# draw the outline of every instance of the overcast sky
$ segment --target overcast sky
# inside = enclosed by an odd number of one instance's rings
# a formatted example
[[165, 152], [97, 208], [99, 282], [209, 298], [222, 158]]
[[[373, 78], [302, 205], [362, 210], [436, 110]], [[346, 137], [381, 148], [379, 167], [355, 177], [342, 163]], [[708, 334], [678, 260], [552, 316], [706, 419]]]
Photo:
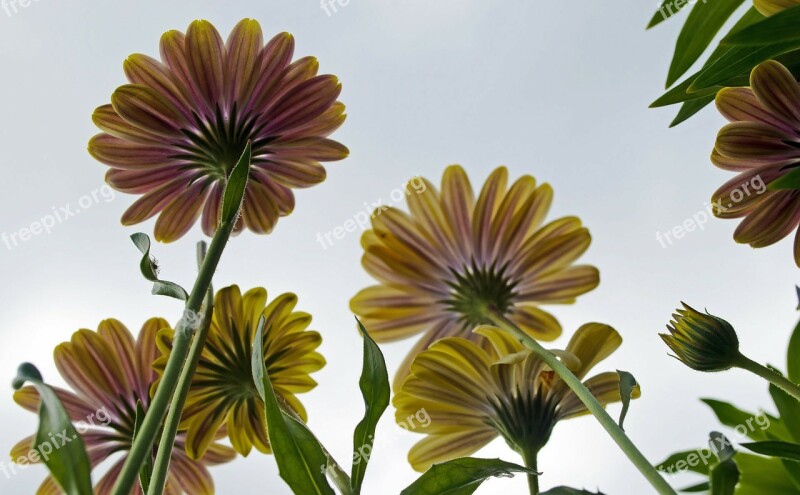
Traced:
[[[357, 384], [362, 350], [347, 304], [351, 296], [371, 282], [360, 266], [359, 234], [353, 232], [326, 249], [317, 242], [317, 234], [330, 232], [364, 209], [364, 203], [391, 202], [391, 192], [417, 173], [438, 183], [446, 164], [461, 163], [477, 185], [498, 165], [507, 164], [513, 178], [526, 173], [555, 187], [553, 215], [578, 214], [592, 231], [594, 242], [584, 259], [601, 270], [601, 285], [572, 306], [549, 307], [565, 326], [565, 339], [583, 322], [598, 321], [614, 325], [624, 337], [623, 347], [602, 368], [631, 370], [642, 384], [643, 396], [632, 407], [625, 426], [628, 433], [654, 463], [675, 451], [699, 445], [717, 424], [699, 397], [717, 397], [757, 409], [769, 404], [764, 382], [741, 371], [709, 376], [692, 372], [669, 357], [658, 335], [681, 299], [726, 318], [736, 326], [744, 349], [757, 360], [785, 367], [785, 345], [796, 318], [795, 272], [789, 240], [758, 251], [733, 243], [734, 222], [713, 219], [664, 248], [655, 238], [704, 210], [712, 192], [730, 175], [711, 166], [708, 157], [722, 119], [712, 107], [676, 129], [667, 129], [675, 109], [650, 110], [646, 107], [662, 90], [679, 22], [644, 32], [656, 1], [574, 1], [352, 0], [328, 16], [316, 0], [202, 1], [136, 1], [38, 0], [10, 15], [0, 10], [0, 159], [5, 179], [0, 182], [0, 232], [15, 233], [62, 205], [75, 204], [102, 185], [105, 167], [88, 156], [85, 143], [96, 131], [89, 116], [124, 80], [121, 63], [132, 52], [157, 55], [159, 35], [170, 28], [184, 30], [192, 19], [208, 18], [225, 34], [242, 17], [258, 18], [268, 36], [284, 30], [295, 34], [298, 55], [317, 55], [322, 71], [340, 76], [349, 118], [336, 138], [350, 147], [351, 157], [330, 167], [326, 183], [297, 193], [297, 208], [268, 238], [245, 233], [229, 244], [214, 284], [267, 287], [272, 295], [291, 290], [300, 296], [299, 308], [314, 315], [314, 328], [323, 333], [327, 367], [316, 375], [320, 387], [301, 397], [309, 411], [311, 427], [341, 462], [350, 457], [352, 430], [364, 411]], [[149, 284], [138, 275], [138, 253], [127, 237], [139, 229], [152, 234], [153, 220], [136, 228], [121, 227], [118, 219], [135, 198], [119, 193], [108, 201], [102, 197], [77, 215], [16, 246], [0, 245], [0, 267], [4, 281], [0, 289], [0, 382], [9, 384], [20, 361], [34, 361], [50, 382], [61, 383], [52, 362], [52, 349], [79, 328], [94, 328], [102, 318], [117, 317], [135, 330], [151, 315], [176, 320], [182, 310], [176, 301], [149, 296]], [[543, 487], [565, 484], [619, 494], [652, 493], [648, 485], [591, 417], [560, 423], [540, 459]], [[416, 477], [404, 457], [419, 436], [400, 431], [388, 413], [379, 427], [376, 451], [367, 472], [365, 494], [396, 494]], [[213, 470], [218, 493], [291, 493], [279, 480], [273, 458], [257, 454]], [[197, 226], [182, 241], [154, 248], [166, 278], [191, 286], [194, 276], [194, 244], [203, 237]], [[0, 445], [4, 451], [36, 428], [36, 418], [13, 404], [10, 385], [0, 396]], [[31, 494], [46, 472], [36, 467], [0, 481], [1, 493]], [[527, 494], [524, 477], [488, 481], [477, 493]], [[501, 440], [480, 451], [480, 456], [519, 461]], [[389, 368], [396, 368], [412, 341], [384, 346]], [[692, 480], [674, 479], [679, 487]]]

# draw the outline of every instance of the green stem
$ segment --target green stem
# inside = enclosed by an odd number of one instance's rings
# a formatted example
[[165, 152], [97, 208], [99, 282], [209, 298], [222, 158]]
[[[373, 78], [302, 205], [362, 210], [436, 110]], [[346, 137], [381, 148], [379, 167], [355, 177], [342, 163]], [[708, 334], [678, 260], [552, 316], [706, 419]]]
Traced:
[[[166, 484], [174, 443], [180, 423], [181, 417], [194, 375], [199, 363], [203, 349], [205, 345], [210, 327], [213, 313], [213, 289], [210, 284], [203, 305], [201, 325], [193, 340], [186, 363], [182, 369], [162, 433], [151, 479], [147, 495], [158, 495], [162, 494]], [[198, 245], [198, 264], [201, 268], [206, 255], [206, 243], [202, 240]]]
[[[537, 459], [538, 455], [538, 451], [531, 449], [529, 449], [522, 453], [523, 460], [526, 467], [538, 473], [538, 463]], [[538, 474], [528, 473], [527, 477], [530, 495], [539, 495], [540, 491], [539, 486], [539, 478]]]
[[660, 495], [677, 495], [675, 491], [643, 455], [614, 420], [581, 381], [552, 353], [543, 347], [534, 339], [519, 328], [498, 311], [489, 308], [486, 316], [499, 327], [509, 333], [540, 357], [570, 388], [574, 392], [622, 450]]
[[[324, 446], [321, 441], [317, 438], [317, 442], [326, 456], [328, 461], [327, 472], [329, 477], [332, 479], [342, 495], [352, 495], [351, 483], [351, 479], [347, 472], [342, 468]], [[297, 413], [281, 396], [276, 394], [280, 406], [283, 411], [298, 421], [304, 423], [302, 419]]]
[[[155, 438], [162, 425], [169, 405], [179, 380], [184, 365], [188, 366], [190, 362], [186, 360], [189, 350], [189, 343], [195, 330], [191, 325], [187, 325], [185, 316], [178, 322], [172, 349], [158, 387], [146, 414], [140, 430], [135, 439], [112, 491], [112, 495], [127, 495], [131, 493], [141, 467], [147, 455], [151, 455]], [[230, 237], [235, 223], [235, 220], [221, 222], [213, 238], [185, 307], [185, 315], [196, 315], [200, 310], [225, 247]], [[171, 449], [170, 445], [162, 445], [160, 449]], [[176, 414], [180, 417], [181, 412], [175, 408]]]
[[766, 367], [750, 359], [741, 354], [736, 363], [736, 366], [749, 371], [765, 379], [774, 385], [780, 388], [784, 391], [798, 400], [800, 400], [800, 386], [794, 383], [777, 372]]

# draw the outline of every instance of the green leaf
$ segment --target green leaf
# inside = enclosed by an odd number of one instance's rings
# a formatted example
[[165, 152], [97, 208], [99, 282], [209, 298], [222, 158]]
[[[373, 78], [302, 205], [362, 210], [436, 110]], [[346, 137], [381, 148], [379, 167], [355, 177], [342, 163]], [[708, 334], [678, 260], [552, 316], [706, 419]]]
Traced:
[[785, 54], [800, 47], [800, 40], [778, 43], [754, 48], [745, 48], [733, 47], [704, 70], [690, 86], [688, 92], [697, 91], [715, 86], [724, 85], [726, 81], [749, 72], [758, 64], [779, 55]]
[[235, 223], [238, 217], [243, 200], [249, 175], [251, 160], [251, 144], [249, 140], [245, 147], [244, 152], [228, 177], [222, 200], [220, 222], [229, 225]]
[[798, 322], [790, 339], [787, 355], [787, 375], [789, 380], [795, 383], [800, 383], [800, 322]]
[[140, 269], [143, 276], [149, 281], [153, 282], [152, 294], [157, 295], [162, 295], [175, 298], [184, 301], [188, 299], [188, 294], [181, 286], [172, 282], [163, 281], [158, 278], [158, 271], [159, 269], [155, 258], [150, 255], [151, 245], [151, 240], [145, 233], [136, 233], [131, 235], [131, 239], [143, 256], [140, 263]]
[[[707, 476], [709, 472], [709, 465], [705, 462], [689, 462], [690, 459], [699, 458], [699, 453], [703, 449], [695, 449], [675, 453], [671, 455], [663, 461], [655, 465], [656, 469], [662, 472], [672, 474], [676, 472], [686, 470]], [[680, 467], [677, 465], [681, 463]]]
[[713, 467], [710, 474], [710, 495], [732, 495], [735, 493], [737, 484], [739, 480], [740, 474], [736, 463], [733, 459], [729, 459], [721, 462]]
[[669, 127], [674, 127], [687, 120], [715, 100], [715, 96], [708, 96], [698, 99], [694, 99], [690, 101], [686, 101], [681, 107]]
[[742, 4], [744, 0], [714, 0], [712, 1], [697, 1], [690, 13], [679, 35], [668, 74], [666, 86], [669, 87], [694, 64], [706, 49], [721, 28], [728, 19]]
[[772, 15], [760, 22], [727, 37], [722, 40], [722, 43], [737, 45], [752, 46], [760, 46], [777, 42], [794, 41], [800, 40], [800, 30], [797, 29], [800, 24], [800, 6], [795, 6]]
[[334, 492], [329, 485], [325, 474], [328, 461], [327, 457], [314, 435], [300, 422], [283, 412], [274, 390], [266, 368], [263, 352], [263, 332], [266, 319], [262, 316], [259, 321], [253, 346], [252, 363], [252, 375], [259, 394], [264, 402], [269, 441], [278, 465], [280, 475], [294, 492], [306, 495], [317, 494], [333, 495]]
[[401, 492], [401, 495], [469, 495], [475, 492], [480, 485], [490, 477], [509, 477], [516, 473], [539, 474], [530, 469], [498, 459], [461, 458], [434, 465], [413, 483]]
[[735, 459], [740, 472], [740, 480], [736, 495], [799, 495], [800, 491], [795, 487], [789, 474], [780, 459], [738, 452]]
[[[735, 428], [742, 425], [747, 426], [753, 424], [753, 420], [757, 415], [740, 409], [729, 403], [717, 400], [705, 398], [700, 400], [710, 407], [721, 424], [731, 428]], [[755, 440], [766, 440], [768, 437], [764, 431], [754, 428], [747, 427], [749, 437]]]
[[687, 0], [663, 0], [658, 10], [654, 15], [648, 24], [647, 29], [650, 29], [655, 26], [677, 14], [681, 9], [689, 3]]
[[360, 321], [356, 318], [360, 330], [363, 337], [363, 363], [362, 372], [359, 383], [365, 405], [365, 414], [362, 420], [357, 426], [354, 433], [354, 442], [353, 463], [351, 479], [351, 487], [354, 495], [360, 495], [366, 469], [374, 443], [374, 436], [378, 422], [390, 403], [390, 389], [388, 373], [383, 355], [379, 347], [370, 336]]
[[587, 490], [581, 489], [577, 489], [569, 487], [564, 486], [560, 486], [551, 489], [545, 492], [542, 492], [541, 495], [605, 495], [601, 492], [592, 492]]
[[20, 388], [28, 381], [37, 389], [40, 398], [39, 413], [39, 425], [35, 440], [34, 453], [44, 461], [52, 476], [67, 495], [92, 495], [93, 491], [90, 471], [91, 469], [83, 440], [76, 430], [69, 416], [54, 390], [44, 382], [38, 369], [30, 363], [24, 363], [19, 367], [17, 375], [13, 383], [15, 390]]
[[[145, 457], [144, 463], [142, 464], [139, 475], [139, 481], [142, 489], [142, 493], [147, 493], [154, 468], [154, 456], [150, 455]], [[141, 402], [137, 400], [136, 408], [136, 412], [132, 441], [135, 439], [140, 429], [145, 416], [145, 412]]]
[[619, 425], [624, 431], [623, 424], [629, 408], [632, 395], [638, 384], [634, 376], [630, 373], [625, 371], [617, 370], [619, 377], [619, 385], [620, 395], [622, 403], [622, 407], [619, 419]]
[[796, 461], [800, 461], [800, 445], [793, 443], [778, 441], [763, 441], [759, 442], [742, 443], [741, 446], [756, 453], [763, 455]]
[[777, 386], [770, 384], [769, 389], [770, 394], [779, 412], [782, 424], [785, 425], [791, 436], [793, 441], [800, 442], [800, 402]]
[[796, 168], [785, 175], [774, 181], [770, 182], [767, 189], [773, 190], [800, 189], [800, 168]]

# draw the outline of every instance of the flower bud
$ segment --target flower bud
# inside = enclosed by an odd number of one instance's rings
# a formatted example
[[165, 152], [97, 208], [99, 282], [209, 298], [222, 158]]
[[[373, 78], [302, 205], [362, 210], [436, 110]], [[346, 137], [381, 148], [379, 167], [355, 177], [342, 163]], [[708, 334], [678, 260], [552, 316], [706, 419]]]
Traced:
[[727, 321], [707, 313], [699, 312], [682, 302], [684, 309], [677, 309], [672, 321], [666, 326], [671, 334], [659, 334], [665, 343], [672, 349], [676, 358], [691, 368], [700, 371], [714, 372], [727, 370], [736, 365], [737, 361], [741, 357], [738, 338], [734, 329]]

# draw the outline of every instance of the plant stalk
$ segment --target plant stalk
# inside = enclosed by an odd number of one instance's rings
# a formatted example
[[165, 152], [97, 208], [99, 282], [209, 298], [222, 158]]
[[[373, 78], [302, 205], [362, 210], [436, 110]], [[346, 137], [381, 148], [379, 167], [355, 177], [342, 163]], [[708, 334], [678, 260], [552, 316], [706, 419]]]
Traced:
[[[169, 471], [172, 450], [180, 423], [182, 412], [190, 389], [191, 383], [199, 363], [207, 338], [213, 314], [213, 288], [210, 284], [203, 305], [201, 325], [193, 340], [186, 363], [181, 372], [161, 436], [147, 495], [161, 495], [165, 487]], [[201, 269], [206, 255], [206, 243], [202, 240], [198, 245], [198, 265]]]
[[[184, 315], [177, 326], [173, 343], [173, 347], [160, 382], [140, 429], [134, 440], [130, 451], [112, 491], [112, 495], [129, 495], [136, 481], [141, 466], [147, 455], [151, 455], [155, 438], [164, 420], [168, 408], [182, 373], [182, 368], [192, 363], [186, 359], [189, 352], [189, 343], [196, 330], [186, 320], [195, 316], [200, 310], [225, 247], [231, 235], [235, 222], [222, 220], [213, 238], [185, 307]], [[171, 445], [162, 445], [159, 450], [168, 449], [171, 455]], [[183, 412], [174, 407], [178, 417]]]
[[800, 401], [800, 386], [794, 383], [777, 372], [750, 359], [741, 354], [736, 363], [736, 366], [751, 372], [768, 381], [781, 389], [796, 399]]

